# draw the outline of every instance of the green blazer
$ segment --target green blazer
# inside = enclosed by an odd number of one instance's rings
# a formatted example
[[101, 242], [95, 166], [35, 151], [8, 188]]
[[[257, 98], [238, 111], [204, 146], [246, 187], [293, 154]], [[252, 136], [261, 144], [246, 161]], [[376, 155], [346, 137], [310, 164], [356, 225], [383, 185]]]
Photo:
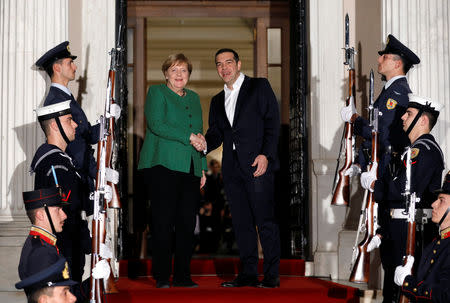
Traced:
[[203, 129], [202, 112], [199, 97], [196, 93], [188, 89], [185, 89], [186, 93], [184, 97], [179, 96], [164, 84], [151, 86], [148, 91], [145, 104], [146, 132], [145, 139], [140, 154], [138, 169], [150, 168], [157, 165], [161, 165], [171, 170], [188, 173], [190, 170], [191, 158], [193, 162], [195, 176], [202, 177], [202, 169], [207, 171], [206, 156], [201, 152], [197, 152], [190, 144], [190, 134], [203, 133]]

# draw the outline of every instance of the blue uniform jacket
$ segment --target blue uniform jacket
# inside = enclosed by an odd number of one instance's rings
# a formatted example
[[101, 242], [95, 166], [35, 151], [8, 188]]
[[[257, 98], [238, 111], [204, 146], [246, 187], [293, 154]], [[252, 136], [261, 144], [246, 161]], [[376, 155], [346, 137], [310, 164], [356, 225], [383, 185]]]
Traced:
[[27, 269], [30, 268], [29, 262], [40, 262], [40, 260], [43, 260], [55, 255], [58, 256], [60, 252], [56, 246], [56, 236], [49, 232], [41, 228], [34, 226], [32, 226], [29, 234], [23, 246], [20, 259], [19, 266], [18, 265], [19, 276], [22, 280], [28, 276]]
[[[411, 192], [415, 192], [417, 197], [422, 198], [415, 208], [431, 208], [431, 204], [435, 199], [433, 192], [441, 187], [442, 173], [444, 169], [444, 161], [442, 151], [431, 134], [424, 134], [417, 139], [411, 146], [412, 150], [411, 155]], [[405, 191], [406, 177], [406, 168], [404, 164], [402, 168], [396, 176], [392, 176], [389, 172], [385, 172], [384, 175], [375, 182], [375, 200], [380, 203], [390, 204], [385, 207], [394, 208], [405, 208], [403, 192]]]
[[[384, 170], [389, 163], [391, 158], [391, 151], [401, 153], [405, 146], [409, 145], [409, 140], [404, 131], [402, 125], [401, 117], [405, 112], [408, 106], [409, 100], [408, 95], [411, 91], [406, 78], [399, 78], [392, 83], [385, 91], [384, 87], [373, 106], [378, 109], [381, 114], [378, 118], [379, 132], [379, 146], [380, 162], [378, 168], [378, 176], [383, 175]], [[366, 171], [367, 161], [362, 150], [367, 149], [370, 156], [371, 151], [372, 129], [369, 125], [369, 121], [363, 117], [359, 116], [354, 123], [355, 134], [363, 137], [364, 139], [359, 151], [358, 161], [363, 171]]]
[[[62, 254], [66, 257], [74, 277], [77, 281], [81, 281], [81, 277], [77, 278], [83, 271], [85, 254], [91, 253], [91, 242], [90, 233], [86, 221], [81, 219], [81, 210], [85, 210], [88, 216], [93, 213], [92, 201], [89, 200], [89, 193], [80, 176], [74, 166], [70, 157], [55, 145], [45, 143], [38, 148], [32, 162], [31, 167], [31, 171], [35, 173], [35, 189], [55, 186], [55, 182], [51, 168], [53, 164], [59, 184], [62, 188], [65, 195], [64, 199], [70, 204], [64, 208], [67, 217], [62, 232], [57, 234], [57, 242]], [[79, 264], [79, 268], [72, 265], [74, 263]]]
[[[73, 119], [78, 124], [74, 141], [68, 144], [66, 151], [71, 157], [75, 166], [79, 171], [82, 176], [84, 181], [88, 181], [87, 177], [89, 176], [91, 181], [96, 178], [96, 163], [93, 154], [93, 150], [90, 145], [98, 143], [99, 137], [99, 132], [100, 128], [99, 123], [93, 126], [89, 123], [85, 114], [81, 107], [72, 95], [68, 95], [63, 91], [57, 87], [51, 86], [48, 94], [44, 102], [44, 106], [53, 104], [69, 100], [71, 100], [70, 105]], [[90, 190], [93, 190], [93, 183], [90, 181]]]
[[418, 268], [417, 275], [408, 275], [405, 279], [402, 288], [403, 293], [414, 302], [450, 302], [450, 240], [448, 230], [447, 233], [443, 233], [442, 238], [436, 239], [426, 247], [423, 254]]

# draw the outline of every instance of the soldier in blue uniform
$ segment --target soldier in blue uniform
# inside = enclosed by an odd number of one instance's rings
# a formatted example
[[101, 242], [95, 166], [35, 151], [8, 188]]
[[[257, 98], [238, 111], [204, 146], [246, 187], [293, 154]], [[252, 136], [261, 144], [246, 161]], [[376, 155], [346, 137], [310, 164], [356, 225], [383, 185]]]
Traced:
[[25, 279], [27, 268], [31, 267], [30, 263], [34, 263], [48, 256], [52, 255], [59, 256], [59, 250], [56, 245], [57, 239], [56, 234], [62, 231], [64, 222], [67, 217], [62, 208], [64, 204], [61, 198], [60, 192], [57, 186], [33, 191], [24, 192], [23, 196], [26, 212], [32, 224], [29, 234], [25, 242], [22, 250], [18, 269], [20, 278]]
[[439, 224], [440, 236], [427, 246], [423, 253], [418, 267], [417, 274], [412, 275], [412, 266], [414, 262], [414, 257], [409, 257], [406, 265], [402, 266], [398, 266], [395, 272], [395, 283], [400, 286], [403, 293], [413, 302], [450, 302], [450, 216], [448, 216], [450, 209], [450, 170], [446, 176], [441, 189], [436, 192], [439, 195], [437, 199], [432, 205], [433, 210], [432, 215], [432, 222]]
[[42, 107], [36, 110], [37, 116], [43, 130], [47, 138], [47, 142], [41, 145], [36, 152], [31, 164], [31, 172], [35, 173], [35, 189], [53, 187], [57, 185], [62, 189], [64, 200], [70, 203], [66, 210], [67, 218], [62, 232], [57, 232], [57, 244], [62, 254], [67, 260], [71, 269], [74, 280], [81, 283], [84, 270], [85, 258], [85, 254], [91, 253], [91, 239], [89, 230], [87, 226], [87, 221], [82, 218], [82, 210], [90, 209], [89, 193], [83, 183], [80, 175], [74, 165], [70, 156], [65, 152], [67, 145], [65, 138], [70, 141], [74, 140], [77, 128], [77, 124], [72, 120], [70, 102], [72, 101], [68, 101]]
[[45, 70], [50, 77], [52, 82], [47, 96], [44, 102], [44, 106], [70, 100], [71, 113], [74, 120], [78, 125], [75, 140], [68, 140], [67, 136], [64, 139], [68, 145], [66, 152], [72, 159], [73, 164], [79, 172], [90, 191], [94, 191], [94, 180], [96, 177], [96, 165], [91, 145], [97, 143], [99, 139], [99, 124], [92, 126], [88, 121], [84, 112], [68, 88], [68, 82], [74, 80], [77, 67], [73, 61], [76, 57], [71, 54], [69, 47], [69, 42], [66, 41], [47, 51], [36, 63], [36, 66]]
[[70, 274], [70, 270], [66, 261], [62, 256], [56, 255], [45, 255], [37, 262], [28, 263], [25, 269], [24, 274], [21, 278], [21, 281], [15, 284], [17, 289], [24, 289], [28, 303], [44, 303], [48, 302], [69, 303], [76, 302], [76, 298], [71, 292], [69, 288], [70, 287], [77, 284], [75, 281], [71, 280]]
[[[431, 204], [435, 199], [434, 191], [440, 187], [444, 163], [443, 153], [430, 132], [436, 123], [442, 105], [427, 98], [417, 96], [410, 94], [408, 107], [405, 114], [401, 118], [404, 130], [411, 142], [411, 189], [421, 201], [415, 205], [419, 216], [416, 216], [418, 231], [416, 235], [416, 256], [420, 256], [424, 245], [429, 243], [436, 231], [435, 226], [426, 221], [431, 218]], [[390, 302], [395, 301], [398, 293], [398, 288], [393, 281], [395, 268], [402, 263], [405, 252], [407, 237], [407, 225], [405, 210], [405, 200], [404, 196], [406, 180], [406, 168], [404, 164], [398, 169], [389, 167], [377, 181], [376, 172], [372, 170], [361, 175], [361, 183], [364, 188], [374, 192], [375, 198], [379, 205], [379, 219], [380, 227], [368, 247], [369, 251], [379, 246], [381, 240], [380, 253], [381, 259], [385, 274], [383, 290], [384, 302]]]
[[[408, 105], [408, 94], [411, 93], [406, 76], [407, 73], [414, 64], [419, 64], [421, 59], [392, 35], [388, 35], [387, 42], [384, 50], [378, 52], [380, 56], [378, 58], [378, 73], [382, 75], [382, 80], [386, 81], [380, 94], [374, 103], [374, 107], [378, 109], [381, 114], [378, 118], [379, 124], [379, 149], [380, 159], [378, 167], [379, 175], [382, 175], [386, 167], [391, 161], [391, 155], [401, 155], [405, 146], [409, 145], [409, 141], [402, 128], [402, 121], [400, 119], [405, 112]], [[360, 163], [351, 166], [344, 174], [352, 176], [358, 174], [362, 171], [366, 171], [369, 156], [371, 152], [371, 133], [372, 129], [368, 120], [358, 115], [353, 101], [341, 110], [341, 116], [344, 121], [353, 123], [355, 135], [362, 136], [364, 140], [361, 145], [358, 156], [358, 158], [355, 162]]]

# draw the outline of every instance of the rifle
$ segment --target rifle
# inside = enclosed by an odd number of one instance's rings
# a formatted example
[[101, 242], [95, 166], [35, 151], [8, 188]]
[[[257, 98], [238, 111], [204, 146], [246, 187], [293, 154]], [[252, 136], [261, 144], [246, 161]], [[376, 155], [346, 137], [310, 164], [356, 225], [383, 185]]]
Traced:
[[[345, 172], [353, 163], [355, 152], [355, 140], [353, 132], [353, 123], [345, 122], [343, 133], [341, 141], [333, 183], [333, 187], [332, 191], [333, 195], [331, 202], [331, 205], [346, 206], [349, 204], [350, 196], [350, 176], [344, 176]], [[349, 105], [351, 98], [355, 98], [355, 80], [354, 57], [356, 53], [353, 47], [350, 48], [349, 43], [349, 19], [348, 14], [346, 14], [345, 21], [345, 60], [344, 65], [348, 65], [349, 77], [349, 95], [346, 101], [346, 105]], [[338, 171], [341, 156], [343, 156], [342, 149], [343, 145], [345, 145], [345, 161], [343, 167]]]
[[[90, 302], [93, 303], [97, 302], [101, 303], [104, 294], [117, 293], [118, 291], [115, 285], [111, 262], [114, 256], [112, 252], [111, 247], [114, 243], [114, 235], [115, 231], [110, 231], [108, 227], [111, 220], [108, 216], [108, 208], [118, 209], [121, 207], [117, 187], [119, 176], [118, 172], [112, 169], [112, 157], [114, 141], [114, 118], [119, 118], [120, 114], [120, 107], [114, 103], [114, 86], [116, 66], [116, 57], [121, 48], [113, 48], [109, 54], [111, 55], [111, 61], [107, 85], [107, 97], [105, 101], [105, 106], [104, 115], [100, 116], [100, 131], [97, 155], [97, 165], [96, 188], [92, 196], [94, 203], [94, 210], [92, 226], [92, 241], [91, 272], [100, 261], [106, 260], [108, 265], [108, 272], [104, 273], [101, 278], [95, 278], [91, 275], [91, 293]], [[114, 221], [118, 219], [118, 216], [113, 216]], [[114, 229], [117, 225], [113, 222]]]
[[[366, 190], [365, 193], [361, 211], [359, 224], [354, 247], [353, 248], [352, 262], [351, 263], [352, 271], [349, 280], [350, 282], [363, 283], [367, 283], [369, 278], [370, 268], [370, 252], [367, 252], [367, 247], [376, 231], [377, 221], [377, 205], [375, 201], [373, 192]], [[372, 140], [371, 163], [368, 169], [369, 171], [376, 162], [378, 165], [378, 119], [379, 113], [378, 109], [373, 107], [374, 100], [373, 95], [374, 80], [373, 72], [371, 69], [370, 76], [370, 103], [369, 110], [370, 124], [372, 127]], [[361, 232], [366, 232], [361, 242], [357, 246], [359, 235]]]
[[[416, 223], [415, 219], [416, 213], [416, 203], [420, 202], [420, 198], [416, 197], [416, 193], [411, 193], [411, 147], [407, 147], [406, 156], [406, 179], [405, 190], [404, 194], [406, 202], [405, 212], [407, 215], [408, 228], [407, 229], [407, 238], [405, 254], [403, 261], [403, 265], [405, 265], [407, 260], [407, 256], [414, 256], [415, 252], [415, 241]], [[409, 302], [409, 299], [401, 293], [400, 294], [399, 303], [405, 303]]]

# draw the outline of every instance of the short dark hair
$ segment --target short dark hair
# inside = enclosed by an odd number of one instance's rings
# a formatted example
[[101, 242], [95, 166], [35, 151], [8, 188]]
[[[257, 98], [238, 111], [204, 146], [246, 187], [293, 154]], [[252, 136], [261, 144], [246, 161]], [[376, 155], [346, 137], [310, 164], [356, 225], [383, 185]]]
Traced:
[[61, 64], [61, 63], [64, 58], [60, 59], [56, 59], [50, 64], [49, 64], [45, 67], [45, 71], [46, 71], [50, 78], [52, 77], [54, 73], [53, 69], [53, 65], [56, 64]]
[[[53, 118], [51, 119], [40, 121], [40, 125], [46, 137], [48, 137], [50, 134], [50, 125], [53, 119]], [[56, 118], [59, 119], [59, 117]]]
[[169, 55], [162, 65], [162, 71], [165, 76], [165, 72], [172, 66], [176, 64], [184, 63], [186, 64], [188, 68], [189, 74], [190, 75], [192, 71], [192, 65], [190, 61], [184, 54], [180, 53], [176, 54], [173, 54]]
[[36, 212], [41, 208], [36, 208], [38, 209], [31, 209], [26, 211], [26, 213], [32, 225], [33, 223], [33, 226], [36, 222]]
[[429, 127], [430, 131], [431, 131], [437, 122], [437, 117], [431, 113], [426, 111], [425, 111], [421, 114], [427, 117], [429, 121]]
[[30, 291], [31, 292], [27, 293], [27, 297], [28, 303], [38, 303], [39, 299], [42, 295], [47, 295], [48, 297], [52, 297], [53, 295], [53, 293], [54, 287], [44, 287], [42, 288]]
[[410, 69], [413, 65], [411, 62], [404, 57], [400, 55], [396, 54], [392, 54], [393, 56], [393, 60], [400, 60], [402, 61], [402, 65], [403, 73], [406, 75]]
[[216, 59], [218, 55], [226, 52], [230, 52], [233, 53], [234, 58], [237, 64], [238, 60], [239, 62], [239, 57], [238, 53], [234, 50], [229, 48], [222, 48], [217, 51], [215, 55], [215, 59]]

